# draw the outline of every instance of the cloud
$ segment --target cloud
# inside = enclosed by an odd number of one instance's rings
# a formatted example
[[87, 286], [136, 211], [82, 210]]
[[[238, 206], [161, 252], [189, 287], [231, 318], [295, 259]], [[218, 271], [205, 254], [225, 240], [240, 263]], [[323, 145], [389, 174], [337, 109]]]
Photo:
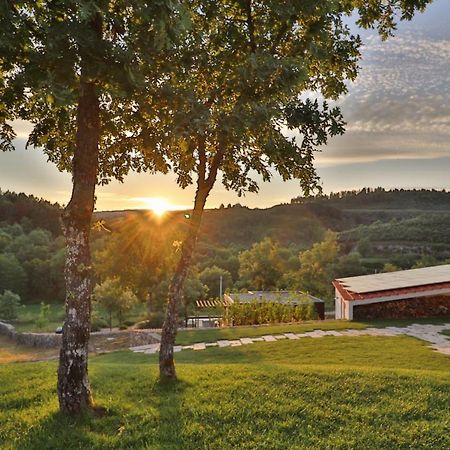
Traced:
[[450, 156], [450, 28], [445, 39], [436, 39], [419, 32], [407, 31], [383, 43], [373, 34], [366, 38], [360, 75], [356, 82], [349, 86], [349, 94], [337, 102], [341, 107], [347, 124], [345, 136], [332, 139], [329, 144], [317, 157], [318, 165], [358, 163], [398, 159], [432, 159]]

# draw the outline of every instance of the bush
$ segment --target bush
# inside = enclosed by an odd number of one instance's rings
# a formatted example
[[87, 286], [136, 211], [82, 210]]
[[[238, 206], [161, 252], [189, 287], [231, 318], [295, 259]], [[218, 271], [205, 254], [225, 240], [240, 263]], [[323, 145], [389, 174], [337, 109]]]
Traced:
[[162, 312], [158, 312], [151, 314], [149, 318], [146, 320], [139, 322], [135, 324], [135, 328], [140, 329], [157, 328], [161, 328], [163, 324], [165, 318], [165, 314]]
[[35, 321], [35, 324], [37, 328], [42, 329], [49, 325], [50, 307], [50, 305], [45, 303], [41, 302], [41, 305], [38, 317]]
[[95, 332], [99, 331], [103, 328], [107, 328], [108, 324], [104, 319], [100, 317], [95, 313], [93, 313], [91, 319], [91, 332]]
[[305, 320], [311, 320], [316, 318], [316, 314], [313, 303], [308, 298], [296, 303], [286, 302], [288, 303], [271, 302], [267, 301], [244, 303], [234, 303], [225, 310], [224, 315], [226, 322], [232, 325], [254, 325], [280, 323], [295, 322]]
[[4, 295], [0, 295], [0, 318], [8, 320], [16, 319], [18, 314], [18, 308], [20, 307], [21, 299], [19, 295], [9, 290], [5, 290], [3, 294]]

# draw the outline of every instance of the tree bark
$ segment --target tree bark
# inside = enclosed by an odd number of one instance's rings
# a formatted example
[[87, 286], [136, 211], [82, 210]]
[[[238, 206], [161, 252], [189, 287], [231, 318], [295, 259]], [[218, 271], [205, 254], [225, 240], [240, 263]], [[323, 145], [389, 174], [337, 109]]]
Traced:
[[173, 352], [178, 326], [179, 309], [183, 299], [183, 289], [196, 243], [206, 200], [213, 186], [207, 183], [200, 181], [196, 193], [193, 213], [190, 219], [189, 227], [187, 235], [182, 245], [181, 256], [169, 289], [168, 303], [167, 308], [166, 317], [163, 325], [159, 357], [160, 377], [163, 379], [172, 379], [176, 377], [176, 373]]
[[79, 89], [79, 98], [77, 114], [77, 125], [76, 146], [73, 162], [72, 174], [73, 182], [72, 197], [63, 214], [63, 227], [67, 248], [67, 256], [65, 266], [66, 294], [65, 306], [66, 316], [63, 328], [58, 375], [58, 395], [61, 413], [74, 415], [92, 407], [93, 403], [88, 376], [88, 344], [90, 332], [91, 296], [93, 287], [90, 250], [89, 245], [91, 222], [95, 199], [95, 190], [99, 160], [100, 114], [98, 97], [94, 83], [90, 81], [83, 81], [83, 71]]

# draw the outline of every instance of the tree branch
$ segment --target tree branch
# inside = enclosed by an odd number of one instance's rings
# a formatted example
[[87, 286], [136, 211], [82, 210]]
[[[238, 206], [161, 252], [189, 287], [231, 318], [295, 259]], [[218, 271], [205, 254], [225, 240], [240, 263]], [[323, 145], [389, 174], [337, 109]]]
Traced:
[[205, 138], [203, 137], [200, 141], [198, 147], [199, 160], [198, 175], [198, 182], [199, 184], [203, 184], [205, 183], [206, 175], [206, 159], [205, 142]]

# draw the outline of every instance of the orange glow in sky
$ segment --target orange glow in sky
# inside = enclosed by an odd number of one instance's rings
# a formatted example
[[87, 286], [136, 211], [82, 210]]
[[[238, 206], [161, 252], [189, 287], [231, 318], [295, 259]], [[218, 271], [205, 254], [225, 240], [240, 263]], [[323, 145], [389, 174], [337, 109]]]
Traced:
[[138, 197], [131, 200], [138, 203], [146, 209], [151, 210], [156, 216], [161, 217], [168, 211], [181, 210], [188, 209], [188, 207], [183, 205], [176, 205], [172, 204], [163, 198], [159, 197]]

